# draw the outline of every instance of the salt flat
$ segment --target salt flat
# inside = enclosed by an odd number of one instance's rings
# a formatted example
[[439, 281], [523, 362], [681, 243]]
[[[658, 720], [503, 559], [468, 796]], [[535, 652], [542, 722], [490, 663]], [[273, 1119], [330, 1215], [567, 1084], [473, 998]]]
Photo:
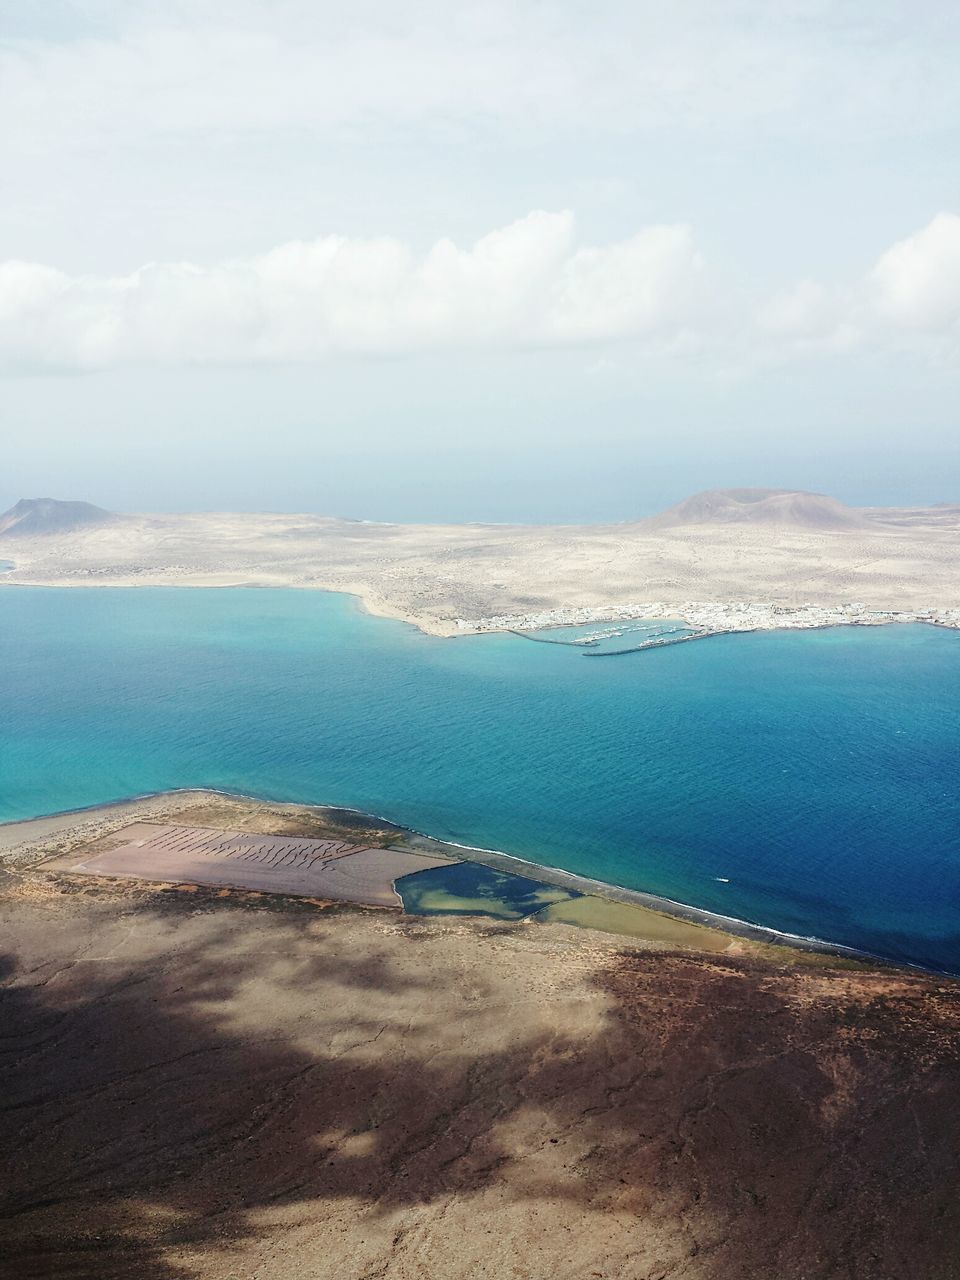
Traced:
[[376, 906], [400, 906], [400, 898], [393, 886], [396, 878], [433, 867], [449, 865], [449, 860], [399, 850], [352, 844], [340, 841], [264, 835], [236, 830], [214, 830], [202, 827], [140, 823], [125, 827], [114, 836], [108, 849], [87, 854], [78, 862], [75, 855], [59, 860], [59, 868], [77, 873], [171, 883], [189, 883], [247, 889], [282, 894], [294, 894]]

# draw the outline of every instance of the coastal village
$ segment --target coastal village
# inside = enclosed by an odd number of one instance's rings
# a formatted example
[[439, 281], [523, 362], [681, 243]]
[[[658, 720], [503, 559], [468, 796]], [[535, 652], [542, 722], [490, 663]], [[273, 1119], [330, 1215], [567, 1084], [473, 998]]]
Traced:
[[469, 620], [457, 618], [456, 627], [462, 633], [503, 632], [525, 632], [572, 626], [646, 620], [677, 620], [691, 630], [682, 636], [663, 636], [635, 647], [644, 648], [722, 634], [784, 629], [818, 629], [839, 626], [874, 626], [895, 623], [920, 623], [960, 630], [960, 608], [935, 608], [904, 610], [877, 610], [855, 602], [831, 606], [808, 604], [797, 606], [767, 603], [735, 601], [727, 603], [695, 602], [679, 605], [662, 603], [613, 605], [590, 608], [559, 608], [521, 614], [503, 614]]

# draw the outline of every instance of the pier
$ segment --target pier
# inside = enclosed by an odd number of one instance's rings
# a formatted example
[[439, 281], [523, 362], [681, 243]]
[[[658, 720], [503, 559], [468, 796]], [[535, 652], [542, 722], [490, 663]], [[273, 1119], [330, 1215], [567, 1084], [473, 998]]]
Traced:
[[741, 634], [740, 632], [703, 630], [698, 632], [681, 635], [669, 635], [652, 638], [633, 646], [614, 650], [594, 650], [585, 652], [584, 657], [595, 657], [622, 656], [632, 653], [640, 652], [645, 650], [679, 644], [727, 634]]

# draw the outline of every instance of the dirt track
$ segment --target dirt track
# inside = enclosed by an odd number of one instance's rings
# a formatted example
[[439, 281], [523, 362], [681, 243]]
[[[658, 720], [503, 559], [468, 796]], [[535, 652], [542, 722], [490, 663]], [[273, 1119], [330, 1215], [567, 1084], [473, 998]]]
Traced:
[[617, 940], [564, 928], [410, 918], [194, 893], [24, 883], [11, 878], [0, 903], [7, 983], [3, 992], [0, 1251], [6, 1276], [153, 1280], [451, 1278], [747, 1280], [954, 1280], [960, 1239], [957, 1181], [960, 1135], [960, 990], [955, 984], [888, 973], [632, 950]]

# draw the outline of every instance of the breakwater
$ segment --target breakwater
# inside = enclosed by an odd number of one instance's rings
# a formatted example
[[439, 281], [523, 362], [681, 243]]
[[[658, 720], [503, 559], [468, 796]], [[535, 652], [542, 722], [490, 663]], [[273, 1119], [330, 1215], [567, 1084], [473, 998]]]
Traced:
[[[582, 635], [571, 636], [550, 635], [510, 628], [507, 633], [537, 643], [578, 649], [586, 657], [616, 656], [699, 638], [712, 633], [704, 629], [698, 629], [692, 632], [683, 625], [667, 627], [652, 625], [645, 627], [615, 627], [611, 625], [605, 630], [592, 630]], [[645, 638], [636, 643], [614, 649], [602, 647], [610, 642], [622, 638], [625, 633], [645, 632]], [[557, 632], [569, 629], [558, 627]]]
[[629, 647], [611, 650], [590, 650], [585, 652], [584, 657], [605, 657], [622, 656], [636, 652], [694, 641], [731, 633], [723, 631], [709, 631], [705, 630], [687, 634], [652, 638]]

